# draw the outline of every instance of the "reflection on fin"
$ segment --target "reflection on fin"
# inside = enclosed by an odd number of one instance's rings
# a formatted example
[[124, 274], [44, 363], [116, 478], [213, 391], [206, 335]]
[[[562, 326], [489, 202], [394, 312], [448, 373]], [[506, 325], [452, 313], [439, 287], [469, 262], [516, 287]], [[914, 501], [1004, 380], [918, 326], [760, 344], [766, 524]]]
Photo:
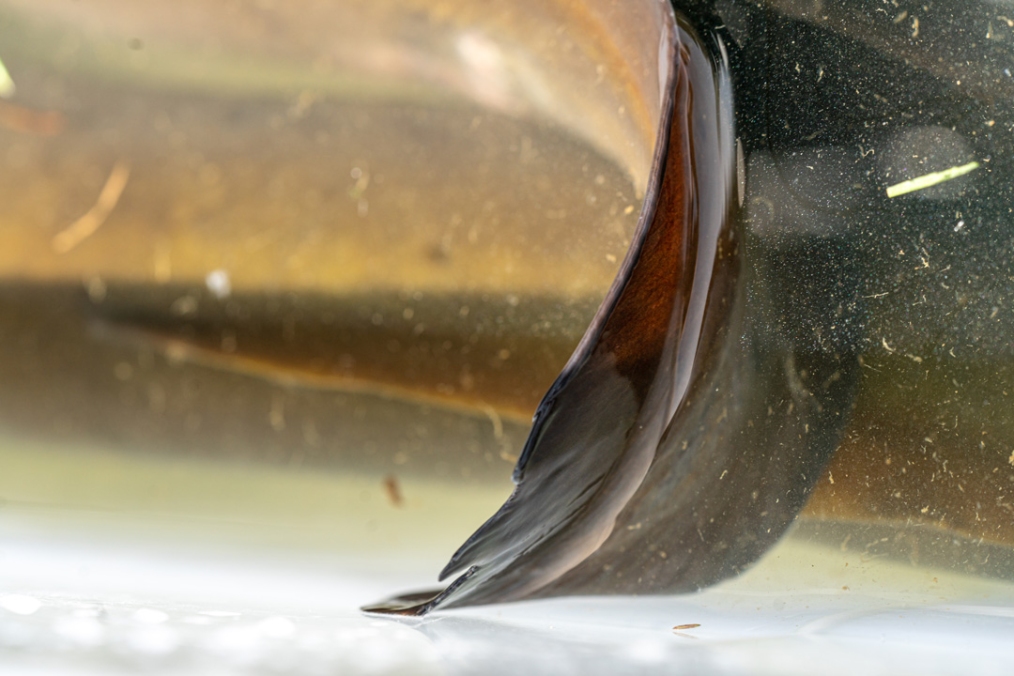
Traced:
[[397, 596], [363, 607], [364, 612], [388, 615], [421, 616], [426, 614], [438, 606], [459, 587], [470, 579], [477, 569], [471, 568], [444, 589], [422, 591]]
[[161, 355], [171, 362], [191, 364], [215, 370], [259, 379], [284, 388], [319, 390], [364, 394], [456, 411], [470, 416], [488, 418], [496, 431], [503, 428], [501, 419], [520, 424], [528, 424], [530, 418], [523, 409], [498, 401], [499, 410], [480, 396], [457, 390], [446, 392], [436, 383], [414, 387], [399, 383], [395, 378], [371, 378], [340, 369], [313, 369], [312, 365], [274, 359], [271, 355], [226, 350], [198, 340], [179, 336], [159, 329], [134, 325], [126, 321], [111, 321], [99, 319], [91, 321], [90, 332], [93, 337], [106, 342], [131, 344]]
[[[714, 257], [726, 210], [711, 215], [696, 183], [696, 153], [723, 154], [722, 147], [696, 148], [692, 139], [694, 97], [714, 97], [715, 83], [710, 71], [701, 80], [689, 67], [688, 35], [682, 32], [670, 45], [669, 95], [656, 149], [655, 168], [637, 233], [613, 286], [577, 351], [538, 409], [532, 431], [515, 470], [516, 489], [505, 505], [454, 554], [440, 579], [466, 567], [478, 569], [439, 603], [446, 606], [523, 599], [552, 584], [597, 551], [610, 536], [620, 513], [639, 488], [652, 463], [659, 442], [687, 386], [701, 328], [713, 263], [700, 257]], [[701, 224], [701, 212], [718, 218]], [[712, 132], [708, 140], [716, 144], [720, 137]], [[710, 183], [724, 183], [721, 174]]]
[[396, 596], [361, 608], [364, 612], [391, 615], [418, 616], [427, 613], [448, 590], [442, 589], [435, 589]]

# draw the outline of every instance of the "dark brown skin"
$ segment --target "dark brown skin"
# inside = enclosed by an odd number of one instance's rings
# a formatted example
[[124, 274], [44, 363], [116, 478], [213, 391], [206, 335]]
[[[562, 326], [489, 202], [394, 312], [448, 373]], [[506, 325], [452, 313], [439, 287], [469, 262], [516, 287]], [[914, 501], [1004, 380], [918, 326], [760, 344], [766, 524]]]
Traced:
[[[467, 571], [437, 596], [413, 594], [365, 610], [414, 615], [465, 597], [468, 603], [512, 600], [532, 594], [575, 565], [615, 519], [615, 501], [604, 500], [612, 509], [595, 508], [614, 488], [631, 446], [628, 441], [651, 389], [652, 378], [667, 347], [671, 353], [673, 319], [680, 326], [688, 265], [686, 247], [692, 171], [684, 126], [689, 107], [689, 84], [680, 48], [675, 45], [668, 106], [656, 153], [655, 172], [633, 245], [612, 288], [566, 368], [547, 393], [535, 415], [533, 429], [515, 469], [516, 489], [505, 505], [456, 552], [440, 578], [466, 567]], [[651, 440], [638, 444], [634, 456], [653, 451]], [[545, 519], [550, 512], [563, 518]]]
[[518, 487], [503, 507], [457, 551], [440, 577], [463, 571], [446, 589], [432, 596], [418, 594], [370, 607], [368, 611], [420, 615], [437, 608], [573, 594], [668, 593], [695, 590], [742, 571], [781, 536], [804, 503], [817, 476], [837, 444], [852, 391], [852, 361], [848, 356], [801, 351], [776, 329], [748, 316], [743, 307], [763, 304], [765, 289], [740, 268], [741, 249], [733, 212], [731, 97], [720, 44], [711, 51], [680, 25], [673, 53], [668, 109], [657, 146], [654, 171], [637, 235], [609, 295], [565, 370], [543, 400], [514, 475]]

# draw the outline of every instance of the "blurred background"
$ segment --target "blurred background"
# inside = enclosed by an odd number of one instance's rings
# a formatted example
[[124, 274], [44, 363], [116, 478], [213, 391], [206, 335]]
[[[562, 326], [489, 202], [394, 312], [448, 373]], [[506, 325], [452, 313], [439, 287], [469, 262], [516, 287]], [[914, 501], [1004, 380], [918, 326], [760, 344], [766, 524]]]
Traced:
[[[1014, 469], [1011, 332], [1014, 11], [1002, 3], [744, 2], [677, 2], [698, 32], [717, 35], [727, 49], [735, 88], [743, 267], [754, 282], [750, 327], [814, 355], [852, 355], [855, 384], [836, 433], [841, 439], [794, 532], [756, 569], [714, 598], [534, 611], [534, 633], [447, 622], [446, 637], [362, 618], [353, 608], [402, 589], [429, 586], [451, 553], [510, 494], [512, 470], [536, 406], [582, 336], [623, 259], [642, 207], [660, 113], [659, 46], [672, 29], [657, 2], [245, 1], [1, 0], [0, 5], [0, 651], [25, 669], [80, 673], [138, 669], [265, 671], [453, 671], [481, 664], [519, 667], [538, 650], [587, 666], [680, 663], [721, 671], [752, 663], [755, 654], [677, 652], [669, 627], [709, 616], [716, 640], [832, 630], [820, 617], [894, 605], [958, 604], [985, 641], [979, 654], [994, 661], [1011, 607]], [[940, 610], [914, 639], [945, 667], [947, 614]], [[573, 622], [574, 612], [596, 618], [547, 644], [546, 625]], [[875, 613], [855, 636], [867, 636], [883, 618]], [[807, 595], [776, 609], [788, 588]], [[793, 642], [777, 649], [816, 658]], [[498, 649], [520, 645], [512, 663]], [[474, 662], [453, 651], [472, 644]]]
[[[566, 32], [588, 9], [549, 6], [531, 12], [411, 3], [116, 3], [5, 3], [0, 16], [7, 94], [0, 104], [3, 141], [0, 380], [4, 499], [15, 508], [35, 506], [241, 519], [250, 515], [295, 527], [352, 554], [398, 544], [410, 552], [435, 537], [443, 556], [509, 492], [509, 474], [536, 404], [575, 346], [615, 273], [636, 221], [654, 134], [644, 101], [630, 96], [633, 77], [603, 32]], [[480, 502], [450, 506], [447, 492]]]

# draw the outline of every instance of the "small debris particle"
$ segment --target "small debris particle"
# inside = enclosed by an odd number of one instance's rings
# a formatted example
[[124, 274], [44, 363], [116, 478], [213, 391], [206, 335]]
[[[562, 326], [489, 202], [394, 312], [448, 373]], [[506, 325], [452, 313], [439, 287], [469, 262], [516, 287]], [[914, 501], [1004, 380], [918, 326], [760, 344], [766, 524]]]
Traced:
[[399, 481], [395, 475], [389, 474], [383, 478], [382, 484], [386, 498], [393, 507], [399, 508], [403, 506], [404, 502]]
[[106, 296], [108, 290], [107, 286], [100, 276], [94, 276], [86, 281], [86, 290], [91, 301], [96, 304], [102, 303]]
[[120, 159], [113, 167], [94, 205], [83, 215], [66, 228], [52, 238], [52, 247], [55, 252], [60, 254], [67, 253], [96, 232], [105, 221], [116, 206], [125, 187], [130, 174], [130, 164]]
[[116, 364], [113, 370], [115, 378], [120, 381], [123, 382], [129, 381], [133, 376], [134, 370], [132, 365], [127, 362], [123, 361]]
[[198, 301], [194, 296], [188, 295], [184, 295], [175, 300], [170, 307], [170, 313], [176, 316], [182, 317], [195, 315], [200, 307]]
[[271, 407], [269, 413], [268, 420], [271, 427], [275, 432], [281, 432], [286, 429], [285, 406], [284, 398], [280, 396], [275, 396], [272, 400]]
[[888, 198], [892, 198], [931, 187], [967, 174], [979, 168], [980, 164], [976, 160], [962, 165], [952, 167], [942, 171], [927, 174], [890, 186], [886, 190]]
[[700, 623], [689, 623], [676, 625], [672, 628], [674, 632], [697, 628], [701, 626]]
[[1014, 465], [1014, 453], [1013, 451], [1008, 459], [1009, 465], [1010, 463], [1013, 467]]

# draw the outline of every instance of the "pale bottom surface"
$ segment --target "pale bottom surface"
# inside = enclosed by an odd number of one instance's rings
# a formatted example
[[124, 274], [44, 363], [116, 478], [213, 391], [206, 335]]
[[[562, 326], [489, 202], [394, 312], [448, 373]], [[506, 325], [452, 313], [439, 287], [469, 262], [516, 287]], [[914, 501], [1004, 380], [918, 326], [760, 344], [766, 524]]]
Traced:
[[[700, 594], [679, 597], [563, 599], [438, 613], [421, 620], [394, 620], [360, 614], [358, 606], [396, 592], [430, 586], [431, 557], [383, 564], [309, 557], [287, 559], [248, 550], [234, 553], [114, 540], [89, 541], [46, 518], [9, 509], [0, 513], [0, 670], [5, 674], [269, 674], [648, 673], [867, 674], [1008, 673], [1014, 662], [1014, 590], [1010, 585], [910, 569], [899, 564], [855, 561], [850, 572], [836, 553], [789, 540], [745, 577]], [[673, 632], [675, 625], [700, 625]]]
[[702, 593], [684, 596], [575, 598], [439, 612], [418, 621], [363, 615], [358, 607], [395, 594], [429, 588], [449, 553], [502, 501], [509, 486], [473, 487], [400, 479], [401, 501], [385, 500], [381, 478], [137, 458], [84, 449], [73, 454], [19, 442], [0, 442], [0, 609], [0, 674], [183, 674], [628, 674], [1010, 674], [1014, 664], [1014, 584], [923, 568], [789, 537], [744, 576]]

